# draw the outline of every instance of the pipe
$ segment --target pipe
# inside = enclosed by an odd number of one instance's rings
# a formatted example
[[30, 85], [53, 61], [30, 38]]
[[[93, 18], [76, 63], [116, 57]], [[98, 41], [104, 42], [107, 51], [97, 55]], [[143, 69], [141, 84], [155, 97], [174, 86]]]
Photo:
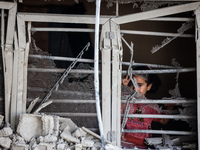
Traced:
[[98, 123], [100, 132], [102, 147], [105, 150], [105, 144], [103, 132], [103, 128], [101, 114], [99, 93], [99, 60], [98, 62], [99, 58], [99, 26], [100, 10], [100, 6], [101, 0], [97, 0], [96, 3], [96, 9], [95, 26], [95, 45], [94, 62], [94, 71], [95, 69], [94, 78], [95, 93], [96, 107]]

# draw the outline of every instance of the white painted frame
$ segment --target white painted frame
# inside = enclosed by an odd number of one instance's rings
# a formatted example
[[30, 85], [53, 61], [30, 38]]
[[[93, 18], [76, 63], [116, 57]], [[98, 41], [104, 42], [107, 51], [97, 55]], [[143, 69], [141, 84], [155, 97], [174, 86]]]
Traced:
[[[0, 2], [0, 9], [4, 10], [8, 10], [8, 17], [7, 26], [6, 39], [4, 44], [4, 35], [1, 36], [2, 42], [2, 54], [4, 70], [4, 80], [5, 98], [5, 120], [6, 122], [10, 122], [10, 114], [11, 98], [12, 80], [13, 54], [13, 43], [15, 27], [16, 16], [17, 8], [17, 3], [7, 2]], [[4, 32], [4, 27], [1, 28], [2, 32], [3, 34]], [[5, 16], [2, 16], [2, 20], [3, 18]], [[3, 24], [2, 22], [2, 26], [4, 26]]]
[[[132, 22], [145, 20], [163, 16], [185, 12], [199, 10], [200, 2], [193, 2], [195, 3], [191, 3], [174, 6], [148, 11], [134, 14], [128, 15], [123, 16], [114, 18], [112, 20], [119, 24], [123, 24]], [[199, 47], [200, 43], [199, 42], [199, 38], [197, 41], [197, 89], [197, 109], [198, 113], [197, 117], [198, 123], [198, 148], [200, 148], [200, 127], [199, 129], [200, 121], [200, 111], [198, 108], [200, 108], [200, 102], [199, 104], [200, 98], [200, 87], [199, 89], [200, 83], [200, 68], [199, 70], [200, 63], [200, 59], [199, 54], [200, 56]], [[198, 23], [200, 22], [200, 18], [199, 15], [198, 17], [199, 13], [196, 18], [196, 19]], [[198, 33], [199, 33], [198, 26], [199, 24], [197, 24], [197, 29]], [[198, 34], [199, 37], [200, 34]]]
[[[26, 102], [27, 96], [26, 98], [27, 92], [27, 71], [28, 57], [29, 45], [30, 41], [26, 42], [26, 30], [25, 30], [27, 22], [31, 23], [32, 22], [40, 22], [67, 23], [71, 23], [90, 24], [95, 24], [95, 16], [75, 15], [52, 14], [34, 13], [18, 13], [17, 15], [17, 19], [18, 27], [17, 25], [18, 30], [19, 46], [18, 59], [19, 57], [18, 68], [18, 77], [15, 79], [18, 84], [17, 90], [18, 88], [17, 94], [17, 98], [18, 100], [16, 106], [17, 104], [17, 111], [16, 109], [17, 116], [18, 118], [21, 113], [25, 113], [26, 111]], [[102, 24], [106, 22], [109, 18], [110, 17], [102, 16], [100, 19], [100, 24]], [[31, 29], [29, 26], [28, 33], [29, 31], [30, 33]]]

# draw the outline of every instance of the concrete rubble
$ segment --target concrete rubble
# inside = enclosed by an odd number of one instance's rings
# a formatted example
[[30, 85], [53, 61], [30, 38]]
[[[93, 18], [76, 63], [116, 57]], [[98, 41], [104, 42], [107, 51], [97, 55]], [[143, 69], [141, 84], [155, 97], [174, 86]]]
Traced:
[[[0, 149], [7, 150], [5, 149], [18, 150], [103, 150], [101, 140], [93, 135], [91, 133], [92, 131], [88, 132], [85, 127], [80, 128], [70, 119], [57, 116], [53, 116], [44, 114], [21, 114], [20, 116], [18, 125], [16, 129], [16, 132], [7, 124], [1, 127], [0, 134]], [[122, 149], [109, 143], [105, 147], [106, 150], [120, 150]]]

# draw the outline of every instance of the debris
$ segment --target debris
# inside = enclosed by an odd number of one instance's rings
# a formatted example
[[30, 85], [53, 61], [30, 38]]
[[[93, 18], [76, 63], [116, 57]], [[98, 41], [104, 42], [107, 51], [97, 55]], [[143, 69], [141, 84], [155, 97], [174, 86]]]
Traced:
[[31, 139], [32, 138], [38, 136], [43, 136], [47, 134], [52, 134], [53, 132], [54, 124], [54, 120], [52, 116], [45, 116], [29, 114], [21, 114], [19, 120], [19, 124], [17, 128], [17, 133], [25, 139], [25, 141], [30, 141]]
[[147, 145], [151, 145], [156, 146], [157, 145], [162, 144], [162, 137], [152, 137], [154, 138], [150, 137], [152, 138], [145, 138], [145, 142]]
[[9, 136], [13, 134], [13, 130], [9, 127], [6, 127], [1, 130], [0, 131], [0, 137], [5, 137]]
[[70, 128], [70, 132], [74, 132], [78, 127], [77, 126], [71, 119], [67, 118], [59, 118], [60, 125], [60, 129], [61, 131], [65, 130], [65, 129], [68, 125]]
[[11, 150], [28, 150], [29, 146], [30, 145], [24, 144], [12, 144]]
[[175, 35], [173, 36], [175, 37], [168, 37], [163, 40], [161, 45], [157, 45], [152, 48], [151, 53], [155, 53], [156, 52], [165, 46], [178, 37], [184, 33], [184, 32], [193, 27], [194, 23], [193, 25], [193, 22], [187, 22], [183, 24], [182, 25], [177, 31], [179, 32]]
[[105, 146], [106, 150], [122, 150], [122, 149], [118, 147], [111, 144], [108, 144]]
[[86, 136], [87, 133], [81, 128], [78, 128], [72, 135], [77, 138], [83, 137]]
[[27, 113], [31, 113], [32, 110], [36, 103], [38, 102], [39, 98], [40, 97], [38, 97], [34, 99], [30, 104], [27, 110], [26, 111]]
[[53, 150], [55, 148], [55, 144], [51, 143], [41, 143], [37, 145], [35, 146], [37, 147], [32, 147], [33, 150]]
[[[16, 135], [12, 130], [7, 124], [0, 132], [1, 135], [0, 140], [0, 149], [23, 150], [30, 150], [28, 149], [35, 150], [75, 150], [101, 150], [102, 146], [100, 136], [95, 133], [84, 127], [81, 128], [76, 125], [71, 119], [62, 117], [43, 114], [21, 114], [20, 117]], [[116, 146], [111, 145], [112, 142], [106, 141], [107, 145], [106, 146], [106, 150], [122, 150]]]
[[80, 140], [79, 139], [72, 136], [70, 131], [68, 130], [64, 130], [61, 134], [60, 136], [65, 140], [68, 142], [79, 143], [80, 143]]
[[81, 143], [83, 147], [93, 147], [94, 143], [94, 141], [90, 140], [83, 140]]
[[1, 137], [0, 140], [0, 144], [3, 148], [8, 149], [10, 148], [11, 142], [12, 142], [10, 138], [6, 137]]

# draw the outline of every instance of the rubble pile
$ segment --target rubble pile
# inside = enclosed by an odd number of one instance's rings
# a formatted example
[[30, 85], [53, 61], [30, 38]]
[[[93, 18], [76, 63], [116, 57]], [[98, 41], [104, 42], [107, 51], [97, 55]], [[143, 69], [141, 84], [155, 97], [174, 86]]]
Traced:
[[[21, 114], [19, 119], [19, 123], [16, 130], [16, 134], [14, 131], [9, 125], [4, 126], [0, 131], [0, 149], [23, 150], [99, 150], [103, 149], [102, 146], [101, 141], [97, 134], [96, 134], [84, 127], [81, 128], [76, 125], [72, 120], [68, 118], [64, 118], [57, 116], [52, 116], [44, 114]], [[105, 150], [120, 150], [120, 147], [114, 146], [106, 140]]]

